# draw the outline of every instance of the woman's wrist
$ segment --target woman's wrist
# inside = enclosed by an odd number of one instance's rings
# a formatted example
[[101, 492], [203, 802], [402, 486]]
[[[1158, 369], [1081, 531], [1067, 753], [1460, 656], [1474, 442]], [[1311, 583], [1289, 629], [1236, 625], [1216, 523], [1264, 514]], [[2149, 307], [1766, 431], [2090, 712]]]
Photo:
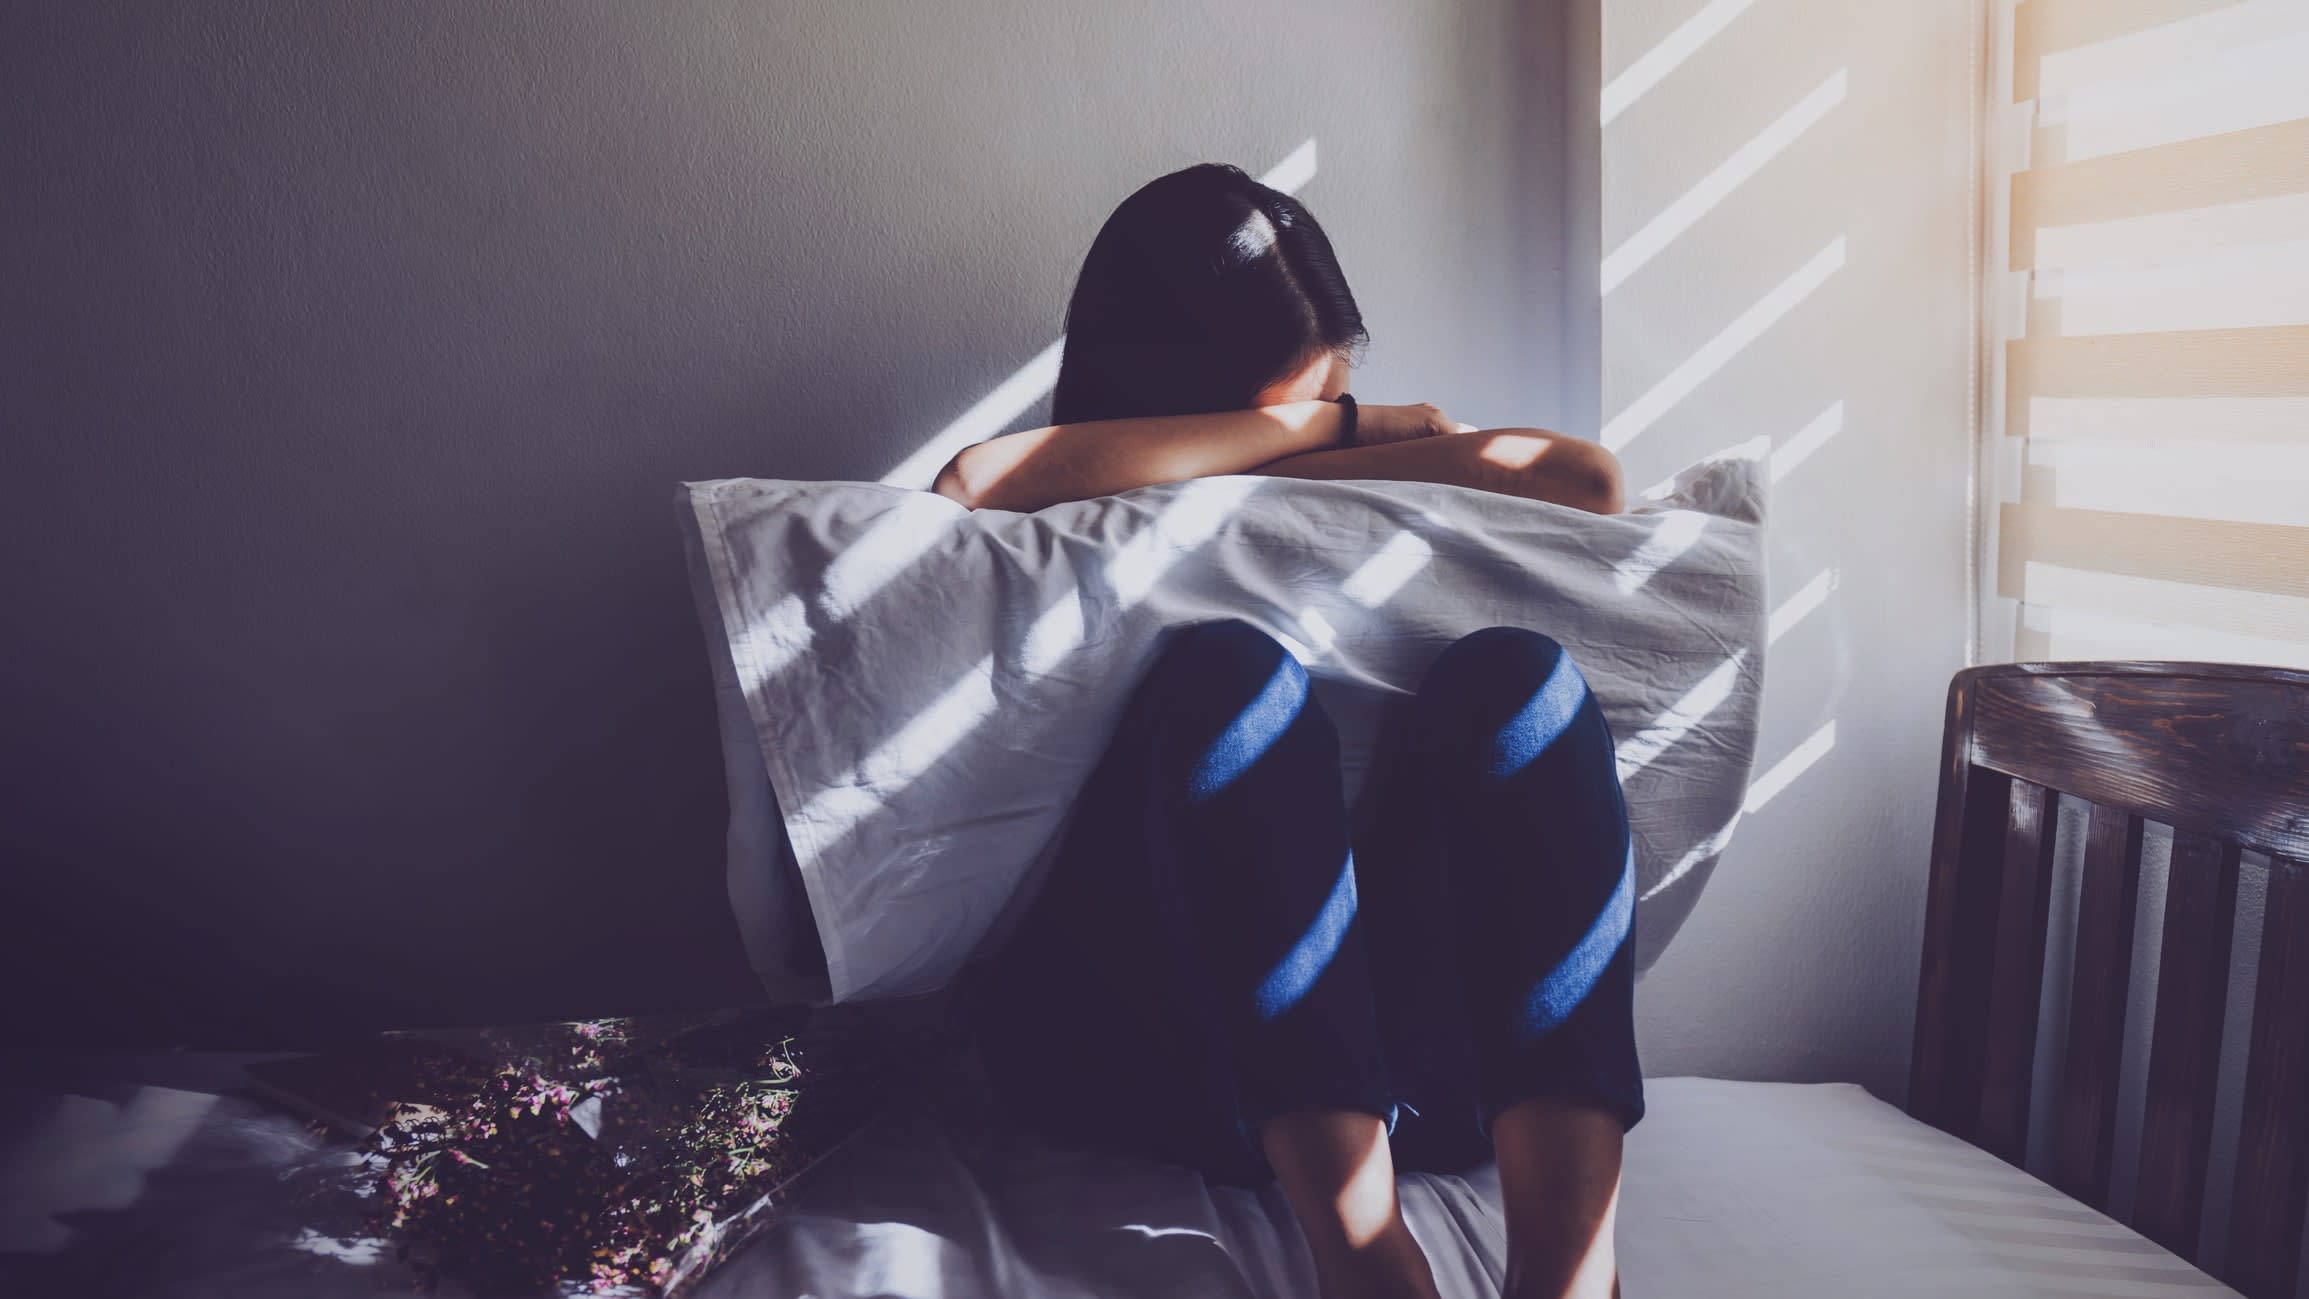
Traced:
[[1298, 401], [1256, 408], [1256, 413], [1280, 428], [1291, 444], [1280, 455], [1294, 455], [1339, 448], [1349, 444], [1342, 439], [1348, 428], [1345, 410], [1338, 402], [1319, 399]]

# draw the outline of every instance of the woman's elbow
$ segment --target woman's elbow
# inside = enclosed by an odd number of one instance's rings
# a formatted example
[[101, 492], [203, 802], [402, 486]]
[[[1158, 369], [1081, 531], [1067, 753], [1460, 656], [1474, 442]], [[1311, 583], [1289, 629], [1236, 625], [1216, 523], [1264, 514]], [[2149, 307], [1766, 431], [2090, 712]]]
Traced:
[[1587, 492], [1592, 502], [1585, 507], [1599, 514], [1615, 514], [1625, 512], [1626, 494], [1624, 471], [1615, 454], [1598, 442], [1584, 442], [1580, 443], [1586, 449], [1584, 470]]
[[935, 477], [929, 490], [961, 504], [964, 508], [974, 510], [980, 508], [979, 494], [971, 485], [962, 463], [965, 452], [952, 457]]
[[1624, 474], [1616, 455], [1596, 441], [1538, 430], [1494, 435], [1484, 457], [1512, 469], [1518, 485], [1508, 490], [1533, 498], [1601, 514], [1620, 513], [1626, 508]]

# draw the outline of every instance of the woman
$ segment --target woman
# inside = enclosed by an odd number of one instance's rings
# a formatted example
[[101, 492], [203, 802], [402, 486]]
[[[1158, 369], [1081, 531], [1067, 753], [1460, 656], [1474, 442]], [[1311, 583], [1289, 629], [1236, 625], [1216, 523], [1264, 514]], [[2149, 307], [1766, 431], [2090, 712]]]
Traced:
[[[1027, 917], [983, 973], [977, 992], [986, 1065], [1006, 1106], [1054, 1137], [1183, 1163], [1226, 1183], [1279, 1179], [1305, 1233], [1325, 1297], [1435, 1294], [1431, 1272], [1396, 1205], [1396, 1169], [1454, 1172], [1497, 1158], [1509, 1233], [1507, 1294], [1601, 1296], [1617, 1292], [1611, 1237], [1623, 1134], [1644, 1109], [1632, 1031], [1632, 853], [1609, 727], [1563, 647], [1535, 630], [1478, 631], [1448, 648], [1383, 737], [1368, 790], [1351, 814], [1342, 794], [1338, 739], [1289, 652], [1247, 623], [1225, 620], [1175, 632], [1137, 688]], [[934, 489], [969, 506], [1024, 510], [1185, 478], [1232, 473], [1453, 483], [1610, 513], [1622, 507], [1617, 463], [1597, 445], [1533, 429], [1474, 431], [1429, 406], [1356, 406], [1345, 386], [1366, 331], [1325, 234], [1302, 204], [1230, 167], [1201, 165], [1157, 179], [1126, 199], [1098, 234], [1076, 282], [1052, 425], [967, 448], [940, 473]]]

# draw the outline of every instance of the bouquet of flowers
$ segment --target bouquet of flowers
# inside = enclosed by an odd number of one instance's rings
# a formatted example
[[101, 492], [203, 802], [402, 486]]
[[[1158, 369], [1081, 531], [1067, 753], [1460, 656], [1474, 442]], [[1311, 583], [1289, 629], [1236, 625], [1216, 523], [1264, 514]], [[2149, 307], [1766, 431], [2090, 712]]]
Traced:
[[460, 1034], [393, 1035], [387, 1042], [400, 1066], [371, 1110], [383, 1116], [349, 1160], [313, 1188], [314, 1197], [356, 1217], [362, 1234], [393, 1241], [422, 1278], [464, 1280], [483, 1292], [677, 1295], [770, 1224], [797, 1177], [866, 1124], [880, 1103], [883, 1049], [855, 1030], [832, 1027], [801, 1012], [767, 1009], [674, 1020], [609, 1019]]

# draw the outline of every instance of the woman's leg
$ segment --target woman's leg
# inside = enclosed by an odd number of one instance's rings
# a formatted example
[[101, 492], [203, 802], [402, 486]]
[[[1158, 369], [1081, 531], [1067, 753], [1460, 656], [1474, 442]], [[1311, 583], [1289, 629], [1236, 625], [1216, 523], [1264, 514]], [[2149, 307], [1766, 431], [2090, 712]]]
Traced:
[[1391, 1088], [1402, 1112], [1390, 1141], [1398, 1169], [1461, 1174], [1495, 1159], [1490, 1134], [1479, 1113], [1472, 1031], [1459, 961], [1462, 938], [1445, 858], [1439, 847], [1437, 817], [1427, 793], [1426, 762], [1416, 738], [1420, 719], [1416, 696], [1405, 696], [1388, 704], [1372, 756], [1369, 778], [1350, 816], [1378, 1017]]
[[1204, 624], [1176, 634], [1141, 683], [1101, 764], [1078, 799], [1068, 840], [1021, 930], [991, 965], [982, 1001], [988, 1069], [1007, 1100], [1061, 1135], [1186, 1163], [1224, 1181], [1281, 1179], [1304, 1228], [1327, 1295], [1432, 1292], [1428, 1269], [1397, 1212], [1386, 1131], [1394, 1111], [1378, 1040], [1333, 728], [1309, 693], [1305, 672], [1275, 640], [1238, 621]]
[[1609, 727], [1577, 666], [1557, 642], [1533, 631], [1492, 627], [1455, 642], [1433, 666], [1417, 698], [1416, 739], [1448, 882], [1474, 1050], [1478, 1104], [1498, 1157], [1509, 1230], [1509, 1295], [1607, 1295], [1613, 1290], [1611, 1239], [1622, 1135], [1644, 1112], [1632, 1022], [1633, 918], [1632, 846]]

